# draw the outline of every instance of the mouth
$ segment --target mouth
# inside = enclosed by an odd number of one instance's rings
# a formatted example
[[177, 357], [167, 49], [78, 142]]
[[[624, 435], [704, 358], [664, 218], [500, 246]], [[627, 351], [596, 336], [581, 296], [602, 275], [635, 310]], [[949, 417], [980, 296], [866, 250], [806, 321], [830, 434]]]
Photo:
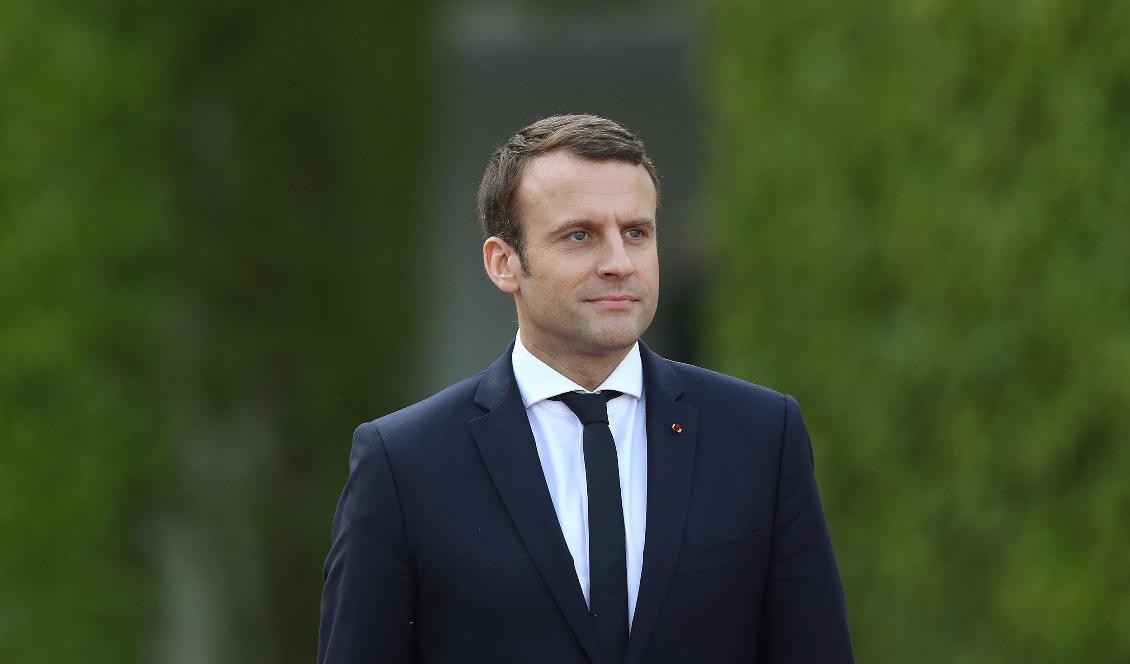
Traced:
[[586, 302], [593, 305], [599, 309], [606, 310], [627, 310], [634, 306], [639, 300], [637, 297], [629, 295], [607, 295], [599, 297], [586, 299]]

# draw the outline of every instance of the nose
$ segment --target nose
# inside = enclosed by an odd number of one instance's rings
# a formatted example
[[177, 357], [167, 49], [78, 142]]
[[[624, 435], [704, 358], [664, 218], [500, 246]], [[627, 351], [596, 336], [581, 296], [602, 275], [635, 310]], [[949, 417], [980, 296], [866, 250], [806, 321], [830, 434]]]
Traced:
[[634, 273], [634, 264], [628, 253], [623, 237], [617, 234], [612, 236], [605, 244], [605, 249], [602, 253], [599, 269], [600, 276], [608, 278], [624, 278]]

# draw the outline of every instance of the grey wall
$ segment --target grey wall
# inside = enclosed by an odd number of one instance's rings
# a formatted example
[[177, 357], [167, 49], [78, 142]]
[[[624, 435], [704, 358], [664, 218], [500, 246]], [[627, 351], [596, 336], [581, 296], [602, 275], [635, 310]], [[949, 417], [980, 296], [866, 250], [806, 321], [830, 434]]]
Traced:
[[440, 134], [437, 138], [434, 211], [435, 231], [428, 246], [429, 307], [421, 375], [416, 380], [421, 396], [483, 369], [502, 351], [517, 327], [512, 297], [495, 290], [483, 270], [474, 195], [488, 156], [496, 146], [521, 127], [542, 116], [560, 113], [593, 113], [613, 118], [643, 137], [661, 176], [662, 204], [660, 215], [661, 298], [657, 319], [644, 339], [660, 353], [691, 360], [695, 352], [694, 315], [698, 298], [699, 245], [691, 213], [699, 165], [699, 114], [696, 104], [694, 53], [695, 20], [686, 12], [578, 13], [542, 15], [512, 8], [480, 5], [453, 9], [441, 35]]

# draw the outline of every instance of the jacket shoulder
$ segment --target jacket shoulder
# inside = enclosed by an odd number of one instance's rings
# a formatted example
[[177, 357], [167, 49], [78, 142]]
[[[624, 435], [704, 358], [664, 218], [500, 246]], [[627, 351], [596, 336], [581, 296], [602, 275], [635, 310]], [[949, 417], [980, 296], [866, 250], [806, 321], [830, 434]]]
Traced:
[[363, 436], [377, 434], [389, 448], [408, 444], [414, 440], [434, 438], [437, 432], [450, 431], [465, 424], [471, 419], [485, 411], [474, 403], [474, 395], [485, 372], [480, 372], [424, 399], [396, 411], [362, 424], [357, 429], [357, 436]]

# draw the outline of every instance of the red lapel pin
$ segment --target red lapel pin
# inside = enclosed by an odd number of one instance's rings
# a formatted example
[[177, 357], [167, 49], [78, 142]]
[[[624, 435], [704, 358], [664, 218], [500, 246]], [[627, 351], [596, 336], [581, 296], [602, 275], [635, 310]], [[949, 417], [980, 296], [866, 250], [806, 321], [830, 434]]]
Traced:
[[672, 430], [677, 434], [682, 432], [683, 428], [681, 424], [677, 423], [673, 423], [671, 426]]

